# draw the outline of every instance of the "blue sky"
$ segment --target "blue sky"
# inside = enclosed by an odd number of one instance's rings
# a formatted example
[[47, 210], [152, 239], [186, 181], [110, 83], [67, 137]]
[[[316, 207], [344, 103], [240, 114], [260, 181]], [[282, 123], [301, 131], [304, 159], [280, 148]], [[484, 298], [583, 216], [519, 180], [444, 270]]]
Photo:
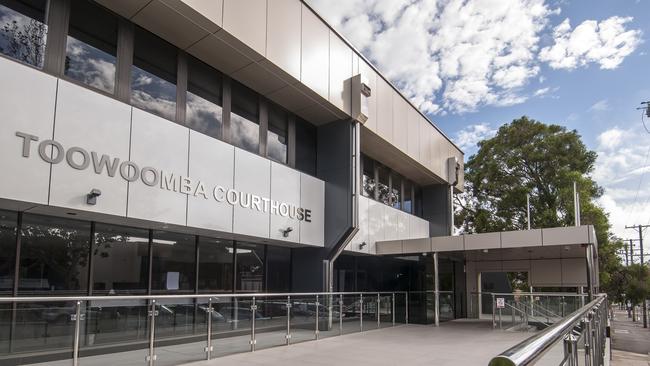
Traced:
[[624, 229], [625, 225], [650, 223], [650, 181], [649, 162], [650, 135], [644, 131], [638, 106], [641, 101], [650, 100], [650, 0], [552, 0], [309, 0], [310, 4], [347, 38], [464, 150], [467, 158], [476, 151], [476, 142], [493, 135], [499, 126], [523, 115], [548, 123], [559, 124], [578, 131], [589, 148], [600, 154], [593, 177], [606, 190], [599, 202], [609, 214], [614, 233], [622, 238], [633, 237], [634, 232]]

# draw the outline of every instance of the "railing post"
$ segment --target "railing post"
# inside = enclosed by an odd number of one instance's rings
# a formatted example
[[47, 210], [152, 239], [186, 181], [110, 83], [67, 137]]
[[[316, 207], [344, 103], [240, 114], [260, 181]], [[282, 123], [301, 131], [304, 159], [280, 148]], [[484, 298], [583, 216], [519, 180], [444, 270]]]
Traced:
[[286, 339], [286, 345], [290, 345], [291, 336], [290, 317], [290, 313], [291, 305], [290, 296], [287, 296], [286, 311], [287, 320], [286, 327], [286, 333], [285, 337]]
[[75, 324], [74, 333], [73, 356], [73, 366], [78, 366], [79, 345], [80, 339], [80, 332], [81, 310], [81, 301], [77, 301], [75, 308]]
[[395, 326], [395, 293], [392, 293], [392, 308], [391, 312], [392, 316], [392, 326]]
[[339, 294], [339, 334], [342, 335], [343, 333], [343, 304], [344, 306], [343, 299], [343, 295], [341, 294]]
[[[255, 351], [256, 340], [255, 337], [255, 327], [256, 313], [257, 307], [255, 297], [252, 297], [251, 310], [251, 335], [250, 344], [251, 352]], [[237, 309], [234, 310], [237, 311]]]
[[577, 343], [579, 338], [574, 335], [570, 332], [569, 334], [565, 335], [564, 340], [564, 355], [567, 362], [565, 365], [570, 366], [578, 366], [578, 356]]
[[405, 295], [405, 324], [409, 325], [409, 292], [406, 292]]
[[561, 298], [561, 316], [564, 317], [565, 315], [565, 298], [563, 295]]
[[503, 328], [502, 323], [502, 310], [500, 307], [498, 310], [499, 326], [499, 327], [502, 331]]
[[363, 294], [360, 294], [360, 330], [362, 333], [363, 329]]
[[496, 327], [496, 313], [495, 298], [495, 294], [493, 293], [491, 294], [492, 302], [492, 321], [493, 329], [497, 328]]
[[316, 320], [315, 327], [315, 339], [318, 340], [319, 338], [319, 295], [316, 295], [315, 310], [315, 316]]
[[593, 315], [590, 310], [587, 315], [586, 325], [585, 344], [586, 366], [590, 366], [593, 365], [593, 338], [592, 323]]
[[148, 361], [149, 366], [153, 366], [157, 357], [154, 353], [155, 329], [155, 318], [158, 314], [158, 311], [156, 309], [156, 300], [151, 300], [150, 309], [148, 313], [149, 317], [149, 327], [150, 331], [149, 338], [149, 353], [146, 359], [147, 363]]
[[211, 359], [211, 354], [213, 349], [212, 344], [212, 312], [213, 314], [212, 299], [208, 297], [207, 319], [207, 344], [205, 349], [206, 355], [206, 359], [209, 360]]
[[379, 330], [380, 326], [380, 295], [378, 292], [377, 297], [377, 327]]

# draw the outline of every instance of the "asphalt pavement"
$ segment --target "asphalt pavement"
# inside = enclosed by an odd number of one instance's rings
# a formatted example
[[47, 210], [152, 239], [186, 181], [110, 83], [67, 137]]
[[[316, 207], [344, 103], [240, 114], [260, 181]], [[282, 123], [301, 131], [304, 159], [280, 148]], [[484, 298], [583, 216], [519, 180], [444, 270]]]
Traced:
[[647, 357], [650, 352], [650, 328], [643, 328], [643, 322], [640, 315], [635, 323], [627, 315], [627, 311], [615, 309], [614, 313], [614, 317], [612, 321], [612, 349], [617, 350], [635, 353]]

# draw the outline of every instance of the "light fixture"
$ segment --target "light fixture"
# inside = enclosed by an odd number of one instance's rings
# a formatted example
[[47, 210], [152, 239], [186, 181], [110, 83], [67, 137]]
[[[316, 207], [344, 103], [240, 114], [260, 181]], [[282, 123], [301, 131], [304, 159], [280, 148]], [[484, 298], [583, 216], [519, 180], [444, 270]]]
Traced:
[[280, 230], [285, 238], [289, 236], [289, 233], [293, 231], [293, 228], [291, 227], [287, 227], [286, 229], [282, 230]]
[[487, 253], [490, 251], [487, 249], [483, 249], [482, 251], [483, 253]]
[[360, 244], [359, 245], [359, 249], [362, 250], [367, 244], [365, 241]]
[[95, 205], [97, 201], [97, 196], [98, 198], [101, 194], [101, 191], [98, 189], [93, 188], [86, 196], [86, 203], [89, 205]]

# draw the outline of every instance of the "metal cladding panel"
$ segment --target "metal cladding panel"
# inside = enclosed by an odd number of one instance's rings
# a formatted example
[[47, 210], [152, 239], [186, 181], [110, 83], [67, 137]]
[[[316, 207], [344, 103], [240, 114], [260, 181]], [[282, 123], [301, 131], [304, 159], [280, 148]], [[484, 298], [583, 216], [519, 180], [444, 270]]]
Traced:
[[432, 245], [432, 251], [464, 251], [464, 236], [444, 236], [440, 237], [431, 237]]
[[[240, 192], [253, 194], [266, 198], [270, 198], [270, 161], [241, 149], [235, 147], [235, 163], [234, 188]], [[254, 210], [250, 206], [250, 201], [247, 208], [239, 204], [234, 207], [233, 232], [235, 233], [259, 237], [268, 238], [269, 234], [270, 218], [270, 210], [266, 212]]]
[[334, 32], [330, 31], [330, 61], [329, 84], [329, 101], [334, 105], [349, 115], [351, 112], [351, 88], [352, 66], [352, 51]]
[[420, 144], [419, 121], [420, 115], [416, 110], [412, 108], [408, 108], [407, 113], [406, 123], [407, 137], [407, 152], [410, 157], [416, 161], [420, 161]]
[[380, 243], [381, 244], [376, 247], [376, 254], [380, 255], [387, 254], [402, 254], [403, 252], [403, 248], [402, 241], [398, 240], [394, 241], [387, 241]]
[[561, 260], [562, 270], [562, 286], [587, 286], [587, 277], [586, 260], [583, 258], [565, 258]]
[[465, 250], [485, 249], [500, 248], [501, 246], [500, 232], [494, 232], [492, 233], [487, 233], [477, 234], [465, 235], [464, 241], [465, 245]]
[[214, 35], [209, 35], [187, 49], [189, 53], [227, 74], [231, 74], [237, 70], [251, 64], [253, 60], [237, 50], [223, 40]]
[[416, 216], [409, 215], [409, 238], [412, 239], [422, 238], [429, 237], [429, 222]]
[[430, 140], [430, 152], [429, 165], [427, 165], [434, 173], [446, 181], [446, 171], [448, 146], [449, 142], [439, 133], [435, 131], [431, 133]]
[[[50, 205], [122, 216], [126, 215], [128, 182], [121, 177], [119, 171], [110, 176], [108, 169], [99, 164], [95, 165], [104, 154], [120, 163], [129, 160], [129, 145], [132, 107], [79, 86], [60, 80], [58, 86], [54, 139], [63, 145], [68, 152], [74, 147], [82, 148], [88, 155], [78, 152], [69, 155], [73, 163], [88, 165], [82, 169], [73, 168], [65, 159], [60, 163], [52, 165], [50, 196]], [[102, 195], [97, 198], [95, 205], [87, 205], [86, 196], [92, 189], [99, 189]], [[92, 158], [94, 152], [98, 159]]]
[[302, 4], [302, 8], [301, 71], [301, 82], [311, 90], [327, 100], [329, 96], [329, 35], [330, 31], [326, 25], [314, 14], [306, 7]]
[[136, 23], [156, 34], [167, 41], [177, 46], [182, 49], [185, 49], [209, 34], [209, 32], [192, 21], [185, 17], [179, 15], [176, 10], [159, 0], [153, 0], [146, 7], [138, 12], [132, 19]]
[[[364, 253], [368, 253], [369, 244], [368, 229], [368, 225], [369, 221], [368, 218], [369, 198], [360, 195], [359, 200], [359, 219], [358, 217], [359, 230], [348, 245], [346, 250]], [[361, 249], [360, 246], [363, 242], [367, 243]]]
[[0, 77], [3, 93], [0, 99], [0, 109], [2, 113], [0, 136], [0, 171], [4, 172], [0, 183], [0, 198], [25, 201], [41, 204], [48, 204], [48, 189], [50, 177], [50, 164], [41, 159], [38, 153], [37, 142], [32, 142], [28, 158], [22, 156], [23, 139], [15, 135], [18, 131], [37, 136], [42, 140], [52, 139], [57, 83], [57, 79], [53, 77], [13, 61], [0, 57]]
[[365, 127], [374, 132], [377, 132], [377, 119], [378, 121], [377, 112], [377, 81], [378, 77], [376, 72], [363, 60], [359, 60], [359, 72], [362, 77], [362, 81], [365, 80], [368, 84], [371, 89], [371, 96], [367, 99], [368, 103], [368, 120], [364, 124]]
[[223, 13], [223, 28], [229, 33], [262, 56], [266, 55], [266, 38], [267, 16], [267, 0], [248, 0], [244, 1], [238, 0], [224, 0]]
[[311, 222], [303, 221], [300, 222], [300, 243], [305, 244], [323, 247], [325, 239], [324, 231], [325, 223], [325, 182], [301, 172], [300, 177], [300, 203], [303, 208], [310, 209], [312, 213], [311, 218]]
[[[301, 173], [286, 166], [275, 162], [271, 162], [271, 190], [270, 199], [300, 207], [300, 175]], [[298, 219], [279, 215], [270, 215], [270, 229], [269, 238], [283, 241], [300, 242], [300, 223]], [[285, 237], [284, 232], [290, 228], [292, 229]]]
[[585, 244], [590, 243], [589, 230], [589, 226], [581, 226], [577, 227], [563, 227], [542, 229], [543, 241], [544, 246], [577, 244]]
[[517, 231], [513, 231], [501, 232], [501, 238], [502, 248], [528, 247], [529, 246], [542, 246], [542, 229], [536, 229], [534, 230]]
[[[188, 143], [189, 138], [188, 129], [179, 125], [133, 107], [131, 138], [131, 149], [130, 160], [136, 163], [140, 168], [151, 167], [176, 177], [187, 176], [188, 170]], [[182, 225], [186, 225], [186, 212], [187, 198], [186, 194], [180, 193], [180, 189], [172, 190], [163, 189], [159, 186], [147, 186], [139, 179], [129, 184], [127, 217]], [[165, 178], [161, 177], [161, 184]]]
[[[198, 14], [190, 19], [204, 27], [211, 32], [216, 32], [223, 23], [223, 0], [163, 0], [164, 2], [173, 7], [178, 8], [178, 6], [173, 3], [181, 2], [190, 7]], [[217, 27], [212, 26], [201, 19], [204, 18], [210, 22], [217, 26]]]
[[422, 238], [418, 239], [402, 241], [402, 253], [426, 253], [431, 252], [431, 242], [430, 238]]
[[405, 153], [408, 153], [408, 135], [409, 131], [408, 124], [409, 123], [408, 112], [410, 108], [406, 100], [398, 93], [393, 93], [393, 137], [395, 146]]
[[531, 260], [531, 269], [529, 274], [530, 278], [529, 278], [531, 286], [562, 286], [562, 268], [561, 261], [554, 259], [550, 259], [548, 260]]
[[378, 135], [388, 142], [393, 143], [393, 104], [392, 100], [394, 91], [387, 82], [380, 77], [377, 77], [377, 131]]
[[386, 206], [382, 203], [373, 200], [369, 200], [368, 216], [369, 224], [368, 223], [369, 231], [368, 233], [369, 239], [368, 245], [373, 247], [370, 251], [375, 251], [374, 247], [376, 242], [385, 240], [385, 232], [384, 234], [385, 226], [384, 222], [385, 218], [384, 213], [384, 209]]
[[410, 238], [410, 232], [409, 217], [410, 215], [405, 212], [401, 211], [398, 210], [397, 225], [397, 237], [400, 239], [406, 239]]
[[190, 130], [189, 176], [205, 183], [207, 198], [202, 195], [188, 195], [187, 226], [228, 232], [232, 232], [233, 218], [233, 206], [223, 201], [217, 201], [215, 194], [221, 198], [222, 191], [215, 192], [214, 188], [219, 184], [225, 191], [234, 187], [234, 147], [218, 140], [195, 131]]
[[424, 166], [433, 171], [432, 156], [432, 149], [434, 145], [433, 135], [430, 129], [431, 127], [427, 120], [421, 116], [418, 116], [419, 132], [419, 145], [420, 151], [419, 158], [420, 156], [419, 162]]
[[272, 0], [268, 7], [267, 32], [267, 58], [297, 80], [300, 80], [301, 62], [301, 5], [300, 1], [294, 0]]
[[393, 240], [402, 239], [398, 237], [398, 223], [399, 211], [389, 206], [384, 206], [384, 219], [383, 223], [384, 227], [384, 240]]

